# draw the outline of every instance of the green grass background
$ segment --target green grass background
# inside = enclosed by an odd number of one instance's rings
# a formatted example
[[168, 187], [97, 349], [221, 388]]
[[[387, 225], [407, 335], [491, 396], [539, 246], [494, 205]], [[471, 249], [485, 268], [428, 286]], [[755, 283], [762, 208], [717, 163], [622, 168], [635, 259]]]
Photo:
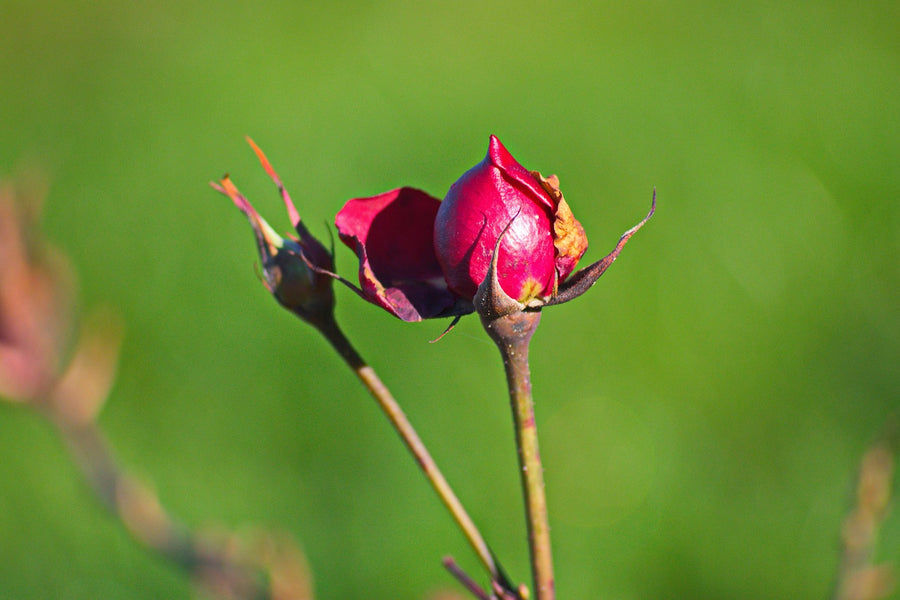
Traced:
[[[900, 6], [895, 2], [452, 2], [22, 2], [0, 3], [0, 173], [13, 174], [22, 164], [44, 164], [52, 182], [44, 219], [49, 236], [78, 266], [81, 307], [114, 306], [127, 326], [119, 377], [101, 421], [124, 464], [153, 481], [165, 505], [190, 525], [267, 526], [288, 531], [301, 540], [313, 568], [318, 598], [417, 599], [454, 585], [439, 564], [445, 553], [478, 571], [464, 542], [369, 398], [315, 332], [279, 309], [255, 279], [253, 239], [243, 216], [206, 184], [226, 171], [279, 230], [290, 226], [277, 195], [242, 138], [249, 133], [267, 152], [313, 230], [320, 235], [346, 199], [413, 184], [441, 197], [456, 178], [484, 156], [489, 133], [497, 134], [525, 166], [559, 175], [567, 199], [589, 235], [588, 261], [599, 258], [646, 212], [654, 185], [660, 198], [657, 214], [588, 296], [546, 312], [531, 351], [561, 598], [826, 598], [834, 581], [840, 525], [852, 501], [853, 473], [864, 450], [898, 410], [900, 385]], [[514, 578], [527, 580], [527, 556], [509, 413], [499, 357], [473, 317], [436, 345], [443, 323], [404, 324], [341, 288], [337, 311], [349, 335], [390, 385]], [[0, 414], [0, 598], [190, 598], [190, 586], [180, 572], [144, 551], [95, 503], [50, 427], [28, 410], [3, 404]], [[884, 530], [876, 558], [900, 564], [900, 514], [895, 510]], [[352, 277], [355, 257], [340, 246], [338, 269]]]

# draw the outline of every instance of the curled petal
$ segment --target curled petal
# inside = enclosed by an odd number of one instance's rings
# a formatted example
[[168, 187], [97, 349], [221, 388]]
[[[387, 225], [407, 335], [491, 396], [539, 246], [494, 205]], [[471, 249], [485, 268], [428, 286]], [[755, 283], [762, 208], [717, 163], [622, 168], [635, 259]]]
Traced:
[[341, 240], [356, 253], [359, 259], [359, 280], [365, 298], [405, 321], [418, 321], [424, 319], [472, 313], [471, 305], [459, 299], [448, 289], [434, 251], [433, 233], [435, 216], [440, 204], [439, 200], [418, 189], [405, 187], [387, 192], [374, 197], [350, 199], [337, 215], [335, 221]]
[[[553, 226], [553, 240], [556, 251], [556, 284], [565, 280], [572, 271], [587, 249], [588, 243], [585, 232], [581, 224], [574, 216], [560, 189], [559, 180], [555, 174], [545, 178], [537, 171], [530, 172], [556, 204]], [[553, 296], [558, 291], [554, 287]]]

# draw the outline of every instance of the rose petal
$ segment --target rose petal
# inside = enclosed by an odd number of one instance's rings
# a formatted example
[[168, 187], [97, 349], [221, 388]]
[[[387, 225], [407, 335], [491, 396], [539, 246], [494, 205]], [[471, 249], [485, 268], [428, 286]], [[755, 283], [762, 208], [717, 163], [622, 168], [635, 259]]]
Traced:
[[433, 236], [435, 216], [441, 201], [420, 190], [403, 187], [373, 197], [350, 199], [337, 215], [335, 221], [341, 240], [356, 253], [360, 261], [359, 274], [360, 284], [368, 300], [385, 309], [405, 321], [418, 321], [423, 319], [469, 313], [473, 309], [449, 291], [434, 252]]
[[556, 260], [557, 282], [562, 282], [572, 271], [588, 248], [588, 241], [582, 225], [574, 216], [565, 200], [560, 196], [554, 223], [554, 242], [557, 252]]
[[532, 173], [526, 169], [512, 156], [495, 135], [491, 135], [489, 142], [488, 158], [494, 166], [500, 169], [507, 181], [531, 197], [536, 202], [542, 205], [552, 212], [555, 212], [555, 204]]

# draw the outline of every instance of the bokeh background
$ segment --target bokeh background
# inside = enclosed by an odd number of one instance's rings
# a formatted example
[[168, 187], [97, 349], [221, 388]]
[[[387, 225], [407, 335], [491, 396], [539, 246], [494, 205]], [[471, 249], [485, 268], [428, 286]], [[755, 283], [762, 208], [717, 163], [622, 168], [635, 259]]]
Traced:
[[[0, 3], [0, 174], [41, 164], [51, 183], [44, 221], [49, 236], [78, 267], [82, 309], [114, 306], [126, 328], [118, 381], [100, 421], [124, 463], [153, 482], [165, 505], [188, 524], [280, 528], [300, 539], [313, 567], [318, 598], [419, 599], [454, 584], [439, 564], [446, 553], [478, 572], [465, 543], [372, 402], [315, 332], [279, 309], [256, 280], [254, 242], [244, 218], [206, 183], [227, 172], [278, 229], [289, 229], [279, 198], [242, 137], [251, 134], [269, 155], [314, 232], [327, 239], [326, 225], [346, 199], [413, 184], [441, 197], [456, 178], [484, 156], [489, 133], [497, 134], [526, 167], [559, 174], [568, 201], [588, 232], [594, 261], [646, 212], [655, 185], [659, 210], [588, 296], [546, 312], [531, 351], [561, 598], [825, 598], [837, 571], [840, 524], [851, 506], [857, 461], [898, 409], [900, 338], [900, 5], [895, 2], [450, 2], [19, 2]], [[391, 387], [513, 577], [527, 580], [527, 556], [510, 421], [500, 360], [474, 317], [434, 345], [445, 323], [404, 324], [341, 288], [337, 313], [350, 336]], [[51, 428], [26, 408], [0, 404], [0, 598], [188, 598], [192, 589], [181, 572], [143, 550], [96, 504]], [[895, 512], [883, 532], [876, 558], [900, 564], [900, 515]], [[353, 277], [354, 256], [340, 246], [338, 269]]]

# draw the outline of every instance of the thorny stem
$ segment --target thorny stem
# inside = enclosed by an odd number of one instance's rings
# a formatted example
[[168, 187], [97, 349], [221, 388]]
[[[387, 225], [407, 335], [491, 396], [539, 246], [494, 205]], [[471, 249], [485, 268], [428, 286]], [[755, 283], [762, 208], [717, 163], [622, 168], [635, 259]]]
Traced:
[[497, 562], [481, 534], [457, 497], [401, 408], [385, 385], [380, 379], [372, 367], [368, 365], [356, 351], [337, 324], [332, 315], [319, 319], [310, 321], [332, 345], [357, 376], [378, 404], [411, 453], [443, 503], [449, 511], [483, 565], [493, 580], [505, 586], [510, 587], [509, 581]]
[[546, 500], [532, 395], [528, 358], [529, 342], [540, 320], [540, 312], [515, 312], [511, 314], [494, 318], [481, 318], [484, 328], [499, 348], [505, 369], [513, 415], [522, 487], [524, 496], [533, 582], [536, 600], [552, 600], [556, 597]]

